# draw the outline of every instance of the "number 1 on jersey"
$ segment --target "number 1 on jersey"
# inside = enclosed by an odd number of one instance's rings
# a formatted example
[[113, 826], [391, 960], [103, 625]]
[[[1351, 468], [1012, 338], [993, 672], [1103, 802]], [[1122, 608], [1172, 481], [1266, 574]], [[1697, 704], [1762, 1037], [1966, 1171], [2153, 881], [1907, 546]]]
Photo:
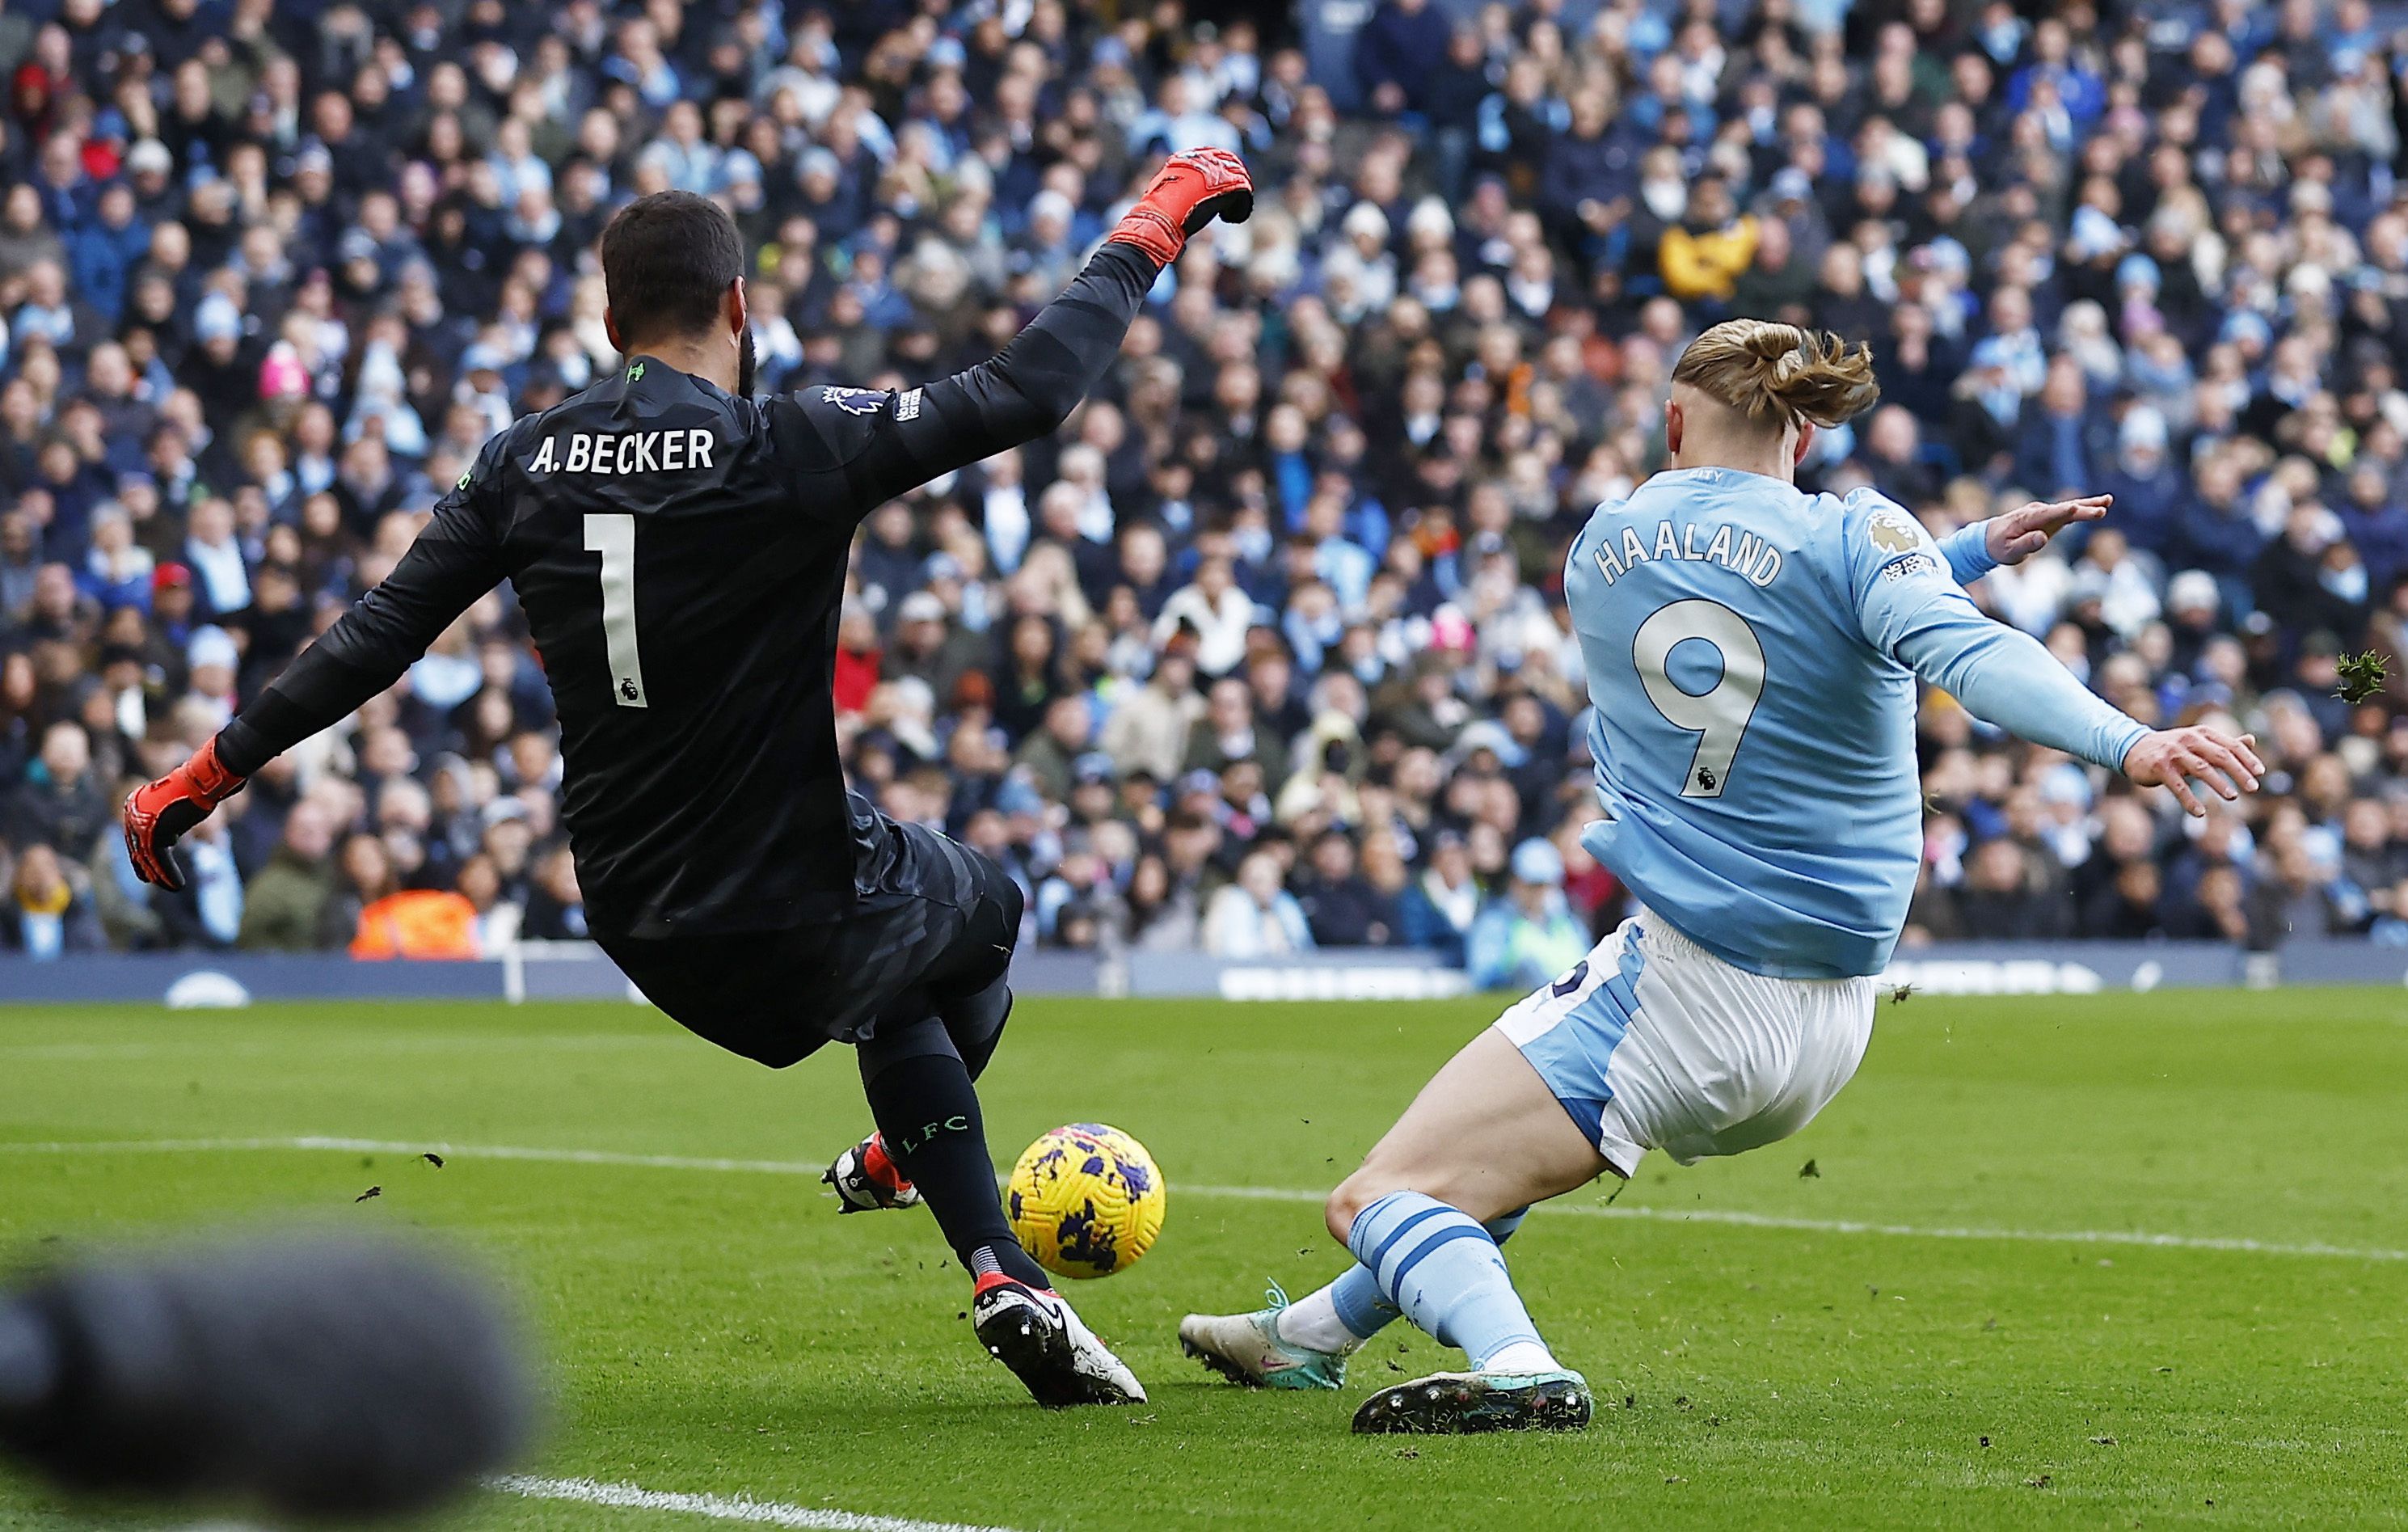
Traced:
[[[1766, 666], [1762, 645], [1746, 621], [1727, 607], [1708, 599], [1689, 599], [1669, 604], [1643, 621], [1633, 638], [1633, 661], [1648, 698], [1670, 723], [1700, 736], [1682, 785], [1682, 797], [1718, 798], [1723, 795], [1737, 752], [1763, 691]], [[1721, 674], [1713, 685], [1703, 693], [1690, 694], [1672, 680], [1667, 668], [1671, 653], [1680, 644], [1694, 638], [1712, 645], [1721, 659]]]
[[642, 675], [636, 620], [635, 563], [636, 517], [627, 513], [595, 513], [584, 516], [585, 550], [601, 554], [600, 584], [602, 619], [614, 699], [619, 706], [642, 709], [648, 706]]

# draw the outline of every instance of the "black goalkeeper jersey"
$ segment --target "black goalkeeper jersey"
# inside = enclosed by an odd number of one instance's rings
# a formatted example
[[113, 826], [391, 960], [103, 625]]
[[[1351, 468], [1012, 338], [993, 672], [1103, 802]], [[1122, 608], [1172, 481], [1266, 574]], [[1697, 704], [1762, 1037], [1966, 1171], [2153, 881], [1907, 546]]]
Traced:
[[639, 354], [610, 379], [493, 437], [395, 568], [226, 727], [219, 746], [228, 768], [245, 774], [388, 687], [469, 604], [505, 580], [515, 588], [557, 703], [565, 771], [561, 808], [595, 934], [651, 938], [778, 928], [843, 916], [884, 839], [874, 816], [851, 809], [838, 753], [831, 688], [838, 615], [854, 528], [879, 504], [940, 475], [1054, 430], [1109, 366], [1158, 267], [1130, 245], [1107, 244], [1071, 286], [997, 358], [936, 383], [888, 393], [824, 386], [755, 403]]

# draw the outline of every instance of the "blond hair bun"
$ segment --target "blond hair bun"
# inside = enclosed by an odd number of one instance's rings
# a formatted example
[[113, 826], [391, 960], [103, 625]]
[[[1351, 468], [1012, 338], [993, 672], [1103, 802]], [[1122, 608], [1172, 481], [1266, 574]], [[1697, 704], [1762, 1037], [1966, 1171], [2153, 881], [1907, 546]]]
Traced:
[[1804, 330], [1795, 325], [1743, 318], [1714, 325], [1691, 343], [1673, 370], [1672, 381], [1695, 388], [1756, 422], [1784, 425], [1799, 421], [1828, 427], [1837, 425], [1870, 408], [1880, 397], [1869, 345], [1851, 346], [1835, 334]]

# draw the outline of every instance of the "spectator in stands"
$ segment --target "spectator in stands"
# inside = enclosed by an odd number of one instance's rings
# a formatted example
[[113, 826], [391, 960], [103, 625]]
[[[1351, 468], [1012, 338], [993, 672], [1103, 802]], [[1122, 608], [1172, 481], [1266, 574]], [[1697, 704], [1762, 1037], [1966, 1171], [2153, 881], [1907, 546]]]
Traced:
[[1344, 828], [1333, 825], [1312, 839], [1308, 863], [1293, 880], [1293, 891], [1316, 947], [1386, 946], [1398, 940], [1399, 919], [1392, 898], [1375, 886], [1360, 868], [1354, 838]]
[[1464, 837], [1455, 830], [1439, 831], [1426, 868], [1411, 881], [1399, 900], [1400, 938], [1406, 945], [1432, 950], [1450, 966], [1461, 966], [1464, 960], [1467, 939], [1482, 903], [1482, 890], [1472, 875], [1469, 854]]
[[246, 901], [237, 943], [246, 950], [308, 951], [337, 948], [348, 942], [351, 930], [331, 928], [330, 918], [339, 907], [336, 898], [333, 816], [322, 803], [306, 799], [294, 806], [285, 818], [283, 834], [269, 862], [254, 873], [246, 892]]
[[37, 842], [27, 847], [18, 857], [10, 888], [10, 919], [4, 929], [13, 947], [31, 959], [56, 959], [67, 953], [94, 951], [101, 946], [101, 933], [88, 895], [71, 881], [58, 853], [48, 844]]
[[1214, 895], [1203, 921], [1204, 949], [1216, 956], [1233, 959], [1257, 959], [1313, 950], [1315, 943], [1304, 913], [1295, 897], [1283, 887], [1280, 862], [1268, 852], [1254, 852], [1240, 864], [1236, 880]]
[[1492, 898], [1474, 920], [1467, 939], [1467, 965], [1474, 986], [1502, 990], [1530, 990], [1570, 969], [1586, 952], [1595, 938], [1571, 913], [1561, 891], [1565, 871], [1561, 855], [1550, 842], [1535, 838], [1523, 841], [1512, 852], [1510, 881], [1501, 895]]
[[9, 819], [9, 839], [21, 848], [46, 845], [55, 853], [81, 853], [114, 819], [115, 809], [93, 767], [89, 735], [80, 723], [63, 720], [43, 731], [41, 748], [14, 795]]
[[1140, 857], [1132, 869], [1120, 942], [1141, 951], [1194, 951], [1198, 944], [1202, 923], [1194, 888], [1175, 881], [1167, 861], [1160, 855], [1149, 854]]
[[1754, 262], [1757, 241], [1756, 219], [1738, 211], [1726, 183], [1720, 176], [1707, 175], [1691, 185], [1682, 218], [1664, 231], [1658, 251], [1665, 289], [1674, 297], [1698, 305], [1697, 313], [1710, 317], [1725, 313], [1738, 279]]
[[1964, 936], [1973, 940], [2030, 940], [2057, 935], [2061, 922], [2061, 908], [2045, 888], [2036, 883], [2023, 851], [2011, 839], [2000, 838], [1983, 841], [1971, 856], [1957, 905]]
[[1355, 79], [1371, 109], [1388, 117], [1427, 107], [1436, 65], [1449, 51], [1451, 28], [1444, 12], [1428, 0], [1382, 0], [1356, 36]]

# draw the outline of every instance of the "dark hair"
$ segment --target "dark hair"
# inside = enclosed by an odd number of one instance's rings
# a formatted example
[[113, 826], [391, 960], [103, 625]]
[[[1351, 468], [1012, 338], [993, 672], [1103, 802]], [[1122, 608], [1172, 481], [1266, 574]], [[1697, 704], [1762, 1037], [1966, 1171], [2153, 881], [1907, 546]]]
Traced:
[[641, 197], [623, 208], [607, 224], [599, 242], [608, 303], [624, 344], [709, 330], [717, 321], [723, 294], [742, 275], [742, 242], [729, 215], [708, 198], [683, 191], [667, 191]]

